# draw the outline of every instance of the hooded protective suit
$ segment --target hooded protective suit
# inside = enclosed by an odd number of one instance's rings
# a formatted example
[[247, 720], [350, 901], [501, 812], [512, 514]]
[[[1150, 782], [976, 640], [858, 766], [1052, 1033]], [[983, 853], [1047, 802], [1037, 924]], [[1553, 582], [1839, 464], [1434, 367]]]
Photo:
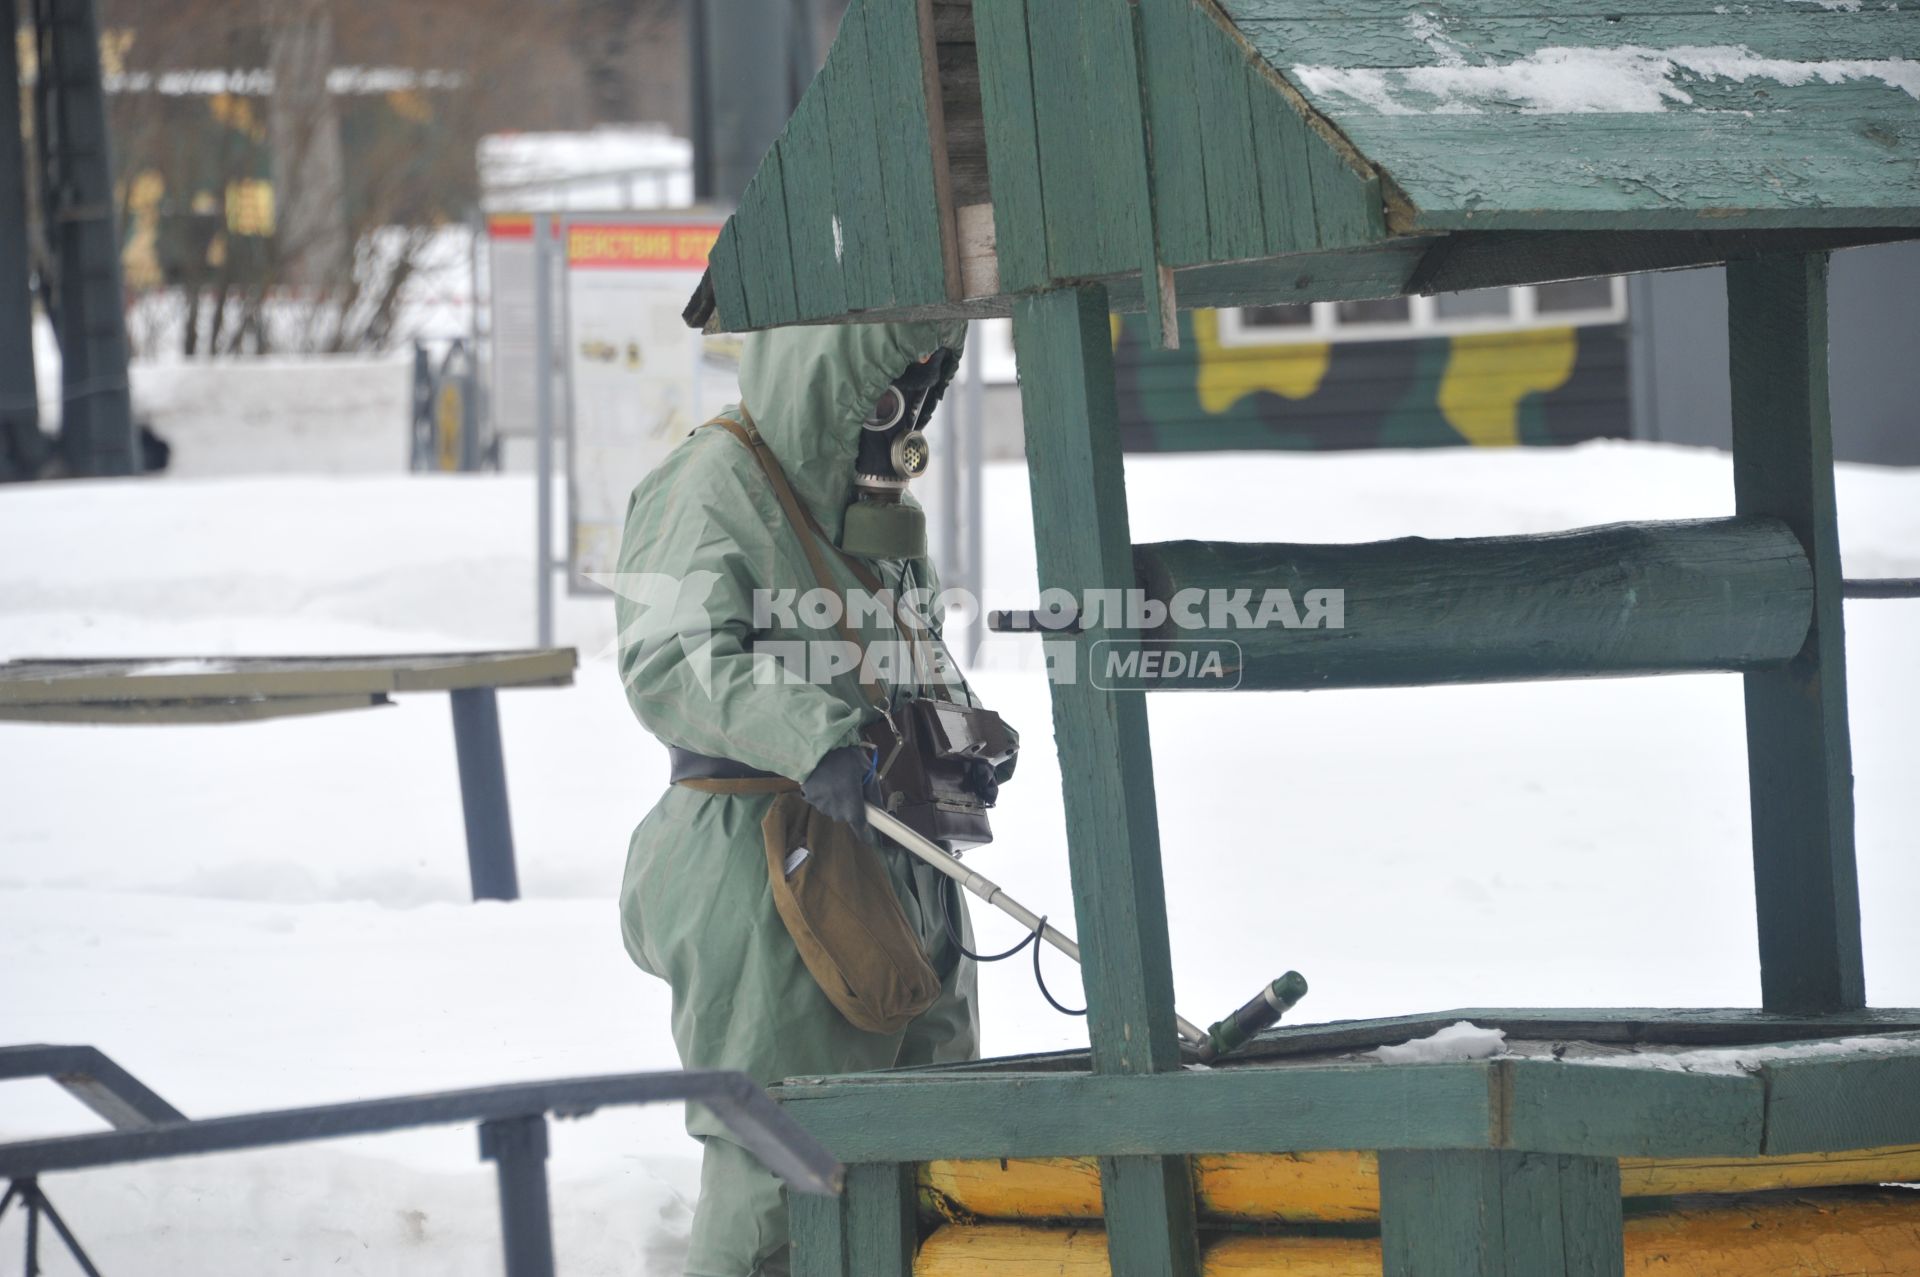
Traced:
[[[855, 1028], [832, 1006], [807, 970], [773, 903], [761, 830], [769, 796], [711, 794], [673, 785], [633, 833], [621, 893], [622, 936], [635, 963], [673, 985], [673, 1034], [685, 1067], [741, 1069], [758, 1081], [975, 1058], [978, 1026], [973, 963], [960, 961], [938, 911], [950, 906], [970, 944], [963, 906], [937, 873], [890, 846], [883, 853], [897, 896], [943, 983], [938, 1001], [899, 1035], [876, 1035]], [[804, 781], [827, 751], [853, 744], [874, 712], [851, 673], [828, 684], [756, 677], [760, 641], [834, 640], [835, 631], [755, 624], [754, 591], [812, 590], [816, 582], [801, 545], [748, 448], [721, 428], [696, 429], [636, 490], [628, 510], [620, 562], [620, 667], [629, 702], [645, 726], [665, 743]], [[741, 364], [742, 401], [803, 502], [836, 540], [851, 499], [861, 422], [891, 381], [928, 351], [961, 346], [964, 324], [902, 324], [790, 328], [746, 337]], [[688, 1129], [706, 1145], [687, 1270], [690, 1277], [728, 1277], [785, 1272], [786, 1215], [779, 1183], [698, 1107], [689, 1110]], [[873, 562], [885, 585], [935, 586], [929, 565], [919, 560]], [[859, 587], [845, 564], [827, 551], [840, 591]], [[875, 626], [863, 638], [893, 638]]]

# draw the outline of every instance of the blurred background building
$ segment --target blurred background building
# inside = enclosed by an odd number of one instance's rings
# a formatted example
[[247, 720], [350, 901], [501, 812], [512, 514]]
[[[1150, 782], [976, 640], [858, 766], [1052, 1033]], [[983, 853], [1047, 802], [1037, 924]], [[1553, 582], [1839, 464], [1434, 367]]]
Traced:
[[[0, 288], [31, 279], [38, 320], [3, 319], [0, 472], [15, 476], [147, 469], [166, 459], [170, 393], [142, 393], [141, 363], [404, 353], [412, 342], [471, 344], [459, 368], [479, 367], [488, 337], [484, 212], [677, 210], [731, 204], [811, 74], [846, 0], [271, 0], [242, 6], [222, 0], [6, 0], [20, 119], [0, 153], [10, 207]], [[1145, 451], [1551, 445], [1614, 437], [1725, 446], [1729, 434], [1723, 285], [1717, 270], [1424, 298], [1183, 314], [1179, 351], [1150, 350], [1138, 317], [1114, 322], [1126, 446]], [[1845, 460], [1920, 465], [1920, 362], [1896, 357], [1920, 329], [1920, 245], [1894, 245], [1839, 254], [1832, 282], [1836, 451]], [[44, 176], [92, 144], [83, 133], [90, 75], [104, 113], [118, 282], [91, 266]], [[981, 325], [988, 458], [1021, 452], [1010, 341], [1003, 321]], [[67, 276], [94, 278], [88, 345], [74, 348], [59, 320], [63, 261]], [[54, 33], [92, 21], [98, 62], [59, 70]], [[124, 347], [137, 366], [129, 396], [99, 297], [123, 299]], [[405, 426], [407, 386], [394, 382], [393, 430]], [[28, 331], [40, 358], [37, 385], [25, 363]], [[63, 418], [77, 424], [64, 448], [51, 441]], [[483, 396], [474, 428], [489, 429]]]

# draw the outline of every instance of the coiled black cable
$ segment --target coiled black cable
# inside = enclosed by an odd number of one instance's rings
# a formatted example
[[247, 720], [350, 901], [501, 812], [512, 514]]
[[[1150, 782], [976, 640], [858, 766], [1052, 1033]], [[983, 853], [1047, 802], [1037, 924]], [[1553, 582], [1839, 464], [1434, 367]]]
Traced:
[[1042, 936], [1048, 916], [1042, 915], [1034, 929], [1018, 943], [1001, 953], [990, 955], [976, 953], [966, 947], [961, 938], [950, 901], [958, 894], [959, 888], [951, 879], [946, 879], [947, 889], [942, 898], [942, 917], [948, 937], [963, 957], [979, 962], [998, 962], [1015, 956], [1031, 944], [1033, 951], [1033, 969], [1036, 983], [1045, 1001], [1059, 1013], [1070, 1016], [1086, 1016], [1087, 1008], [1073, 1009], [1063, 1004], [1050, 993], [1043, 975], [1040, 960], [1043, 947]]

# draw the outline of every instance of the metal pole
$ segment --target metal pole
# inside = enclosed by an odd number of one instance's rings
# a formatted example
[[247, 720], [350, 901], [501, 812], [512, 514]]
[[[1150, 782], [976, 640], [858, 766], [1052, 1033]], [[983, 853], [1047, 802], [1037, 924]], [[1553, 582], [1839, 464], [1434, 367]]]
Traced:
[[[1030, 932], [1037, 931], [1043, 940], [1076, 962], [1081, 963], [1080, 948], [1074, 940], [1043, 921], [1041, 917], [1009, 896], [995, 883], [965, 866], [958, 857], [944, 850], [880, 807], [869, 803], [865, 810], [873, 827], [908, 852], [951, 879], [986, 903], [1018, 921]], [[1174, 1023], [1181, 1036], [1197, 1047], [1208, 1042], [1208, 1035], [1176, 1014]]]
[[0, 481], [36, 478], [47, 450], [39, 425], [38, 391], [33, 344], [33, 301], [30, 285], [30, 238], [27, 233], [25, 164], [16, 35], [18, 23], [14, 0], [0, 0], [0, 109], [0, 222], [16, 226], [19, 232], [0, 235], [0, 388], [0, 458]]
[[961, 506], [963, 495], [965, 446], [956, 384], [940, 403], [938, 437], [943, 441], [951, 441], [951, 458], [940, 466], [937, 497], [929, 511], [935, 518], [937, 533], [930, 548], [944, 589], [970, 589], [970, 574], [961, 537]]
[[468, 261], [469, 303], [468, 332], [474, 424], [479, 460], [478, 468], [499, 469], [499, 460], [488, 395], [490, 384], [487, 374], [491, 353], [488, 347], [482, 309], [481, 255], [489, 244], [485, 213], [476, 206], [469, 210], [467, 221], [470, 231]]
[[92, 0], [41, 0], [38, 127], [45, 136], [43, 186], [46, 232], [55, 260], [56, 327], [62, 356], [62, 449], [70, 474], [99, 476], [137, 474], [140, 465], [128, 383], [128, 350], [123, 311], [123, 294], [97, 22]]
[[543, 1115], [487, 1121], [480, 1125], [481, 1158], [496, 1162], [506, 1277], [555, 1277], [555, 1264], [545, 1163], [548, 1152], [547, 1126]]
[[[985, 631], [984, 580], [984, 505], [983, 488], [984, 468], [983, 361], [979, 341], [969, 340], [967, 345], [964, 396], [965, 415], [964, 444], [964, 465], [966, 470], [965, 509], [960, 521], [966, 544], [967, 585], [976, 600], [976, 610], [968, 629], [964, 644], [969, 665], [976, 660]], [[976, 337], [982, 330], [982, 326], [974, 325]]]
[[552, 491], [555, 414], [553, 375], [555, 326], [553, 311], [553, 276], [550, 239], [552, 220], [546, 213], [534, 216], [535, 361], [537, 446], [536, 539], [536, 568], [537, 644], [544, 648], [553, 646], [552, 531]]
[[573, 571], [578, 506], [576, 458], [578, 454], [576, 432], [578, 413], [573, 359], [568, 355], [574, 348], [570, 291], [567, 275], [567, 245], [570, 241], [573, 215], [564, 211], [556, 219], [556, 286], [553, 300], [558, 362], [557, 444], [564, 444], [565, 469], [562, 475], [564, 502], [560, 512], [563, 529], [559, 559], [551, 565], [562, 573], [567, 595], [572, 596], [575, 586]]
[[429, 355], [423, 342], [416, 338], [413, 347], [412, 382], [412, 417], [409, 441], [409, 470], [426, 471], [434, 469], [433, 380]]
[[22, 1196], [26, 1212], [25, 1258], [25, 1277], [40, 1277], [41, 1269], [38, 1256], [39, 1244], [39, 1199], [36, 1181], [29, 1179]]
[[489, 687], [454, 689], [450, 695], [473, 899], [515, 900], [519, 894], [495, 688]]
[[78, 1265], [87, 1277], [102, 1277], [61, 1216], [34, 1181], [30, 1191], [36, 1204], [67, 1249], [70, 1256]]
[[1625, 322], [1628, 356], [1630, 423], [1629, 436], [1634, 439], [1656, 441], [1661, 438], [1659, 385], [1657, 372], [1654, 295], [1657, 285], [1653, 275], [1639, 274], [1625, 279], [1627, 310]]

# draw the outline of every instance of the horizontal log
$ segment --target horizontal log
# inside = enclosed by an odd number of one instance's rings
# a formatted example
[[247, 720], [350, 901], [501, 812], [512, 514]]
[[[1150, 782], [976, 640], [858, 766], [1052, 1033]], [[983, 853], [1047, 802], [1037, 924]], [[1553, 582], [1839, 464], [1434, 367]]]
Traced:
[[[1451, 540], [1415, 538], [1347, 545], [1169, 542], [1134, 547], [1140, 585], [1151, 599], [1174, 605], [1166, 621], [1143, 638], [1200, 642], [1225, 653], [1242, 690], [1371, 687], [1752, 669], [1787, 660], [1800, 650], [1811, 619], [1812, 577], [1802, 546], [1785, 523], [1763, 517], [1662, 523], [1625, 523], [1551, 534]], [[1237, 591], [1245, 612], [1211, 606], [1212, 599], [1232, 601]]]
[[[1802, 1277], [1920, 1277], [1920, 1192], [1829, 1192], [1793, 1196], [1682, 1203], [1669, 1210], [1629, 1215], [1623, 1226], [1627, 1277], [1726, 1277], [1730, 1274], [1798, 1274]], [[1084, 1226], [1051, 1228], [1017, 1224], [950, 1224], [935, 1230], [922, 1245], [914, 1264], [915, 1277], [971, 1277], [984, 1272], [999, 1277], [1105, 1277], [1110, 1271], [1103, 1230]], [[1380, 1243], [1375, 1238], [1312, 1234], [1255, 1235], [1231, 1233], [1211, 1237], [1202, 1248], [1203, 1277], [1281, 1273], [1300, 1277], [1376, 1277], [1381, 1271]]]
[[[1377, 1161], [1374, 1152], [1332, 1150], [1289, 1154], [1207, 1154], [1193, 1158], [1197, 1214], [1204, 1220], [1227, 1224], [1352, 1223], [1378, 1220], [1380, 1203]], [[1920, 1145], [1779, 1156], [1709, 1158], [1619, 1158], [1622, 1194], [1628, 1198], [1749, 1193], [1773, 1190], [1920, 1182]], [[1103, 1215], [1098, 1159], [1072, 1158], [943, 1160], [921, 1164], [917, 1177], [927, 1214], [992, 1221], [1099, 1220]]]

